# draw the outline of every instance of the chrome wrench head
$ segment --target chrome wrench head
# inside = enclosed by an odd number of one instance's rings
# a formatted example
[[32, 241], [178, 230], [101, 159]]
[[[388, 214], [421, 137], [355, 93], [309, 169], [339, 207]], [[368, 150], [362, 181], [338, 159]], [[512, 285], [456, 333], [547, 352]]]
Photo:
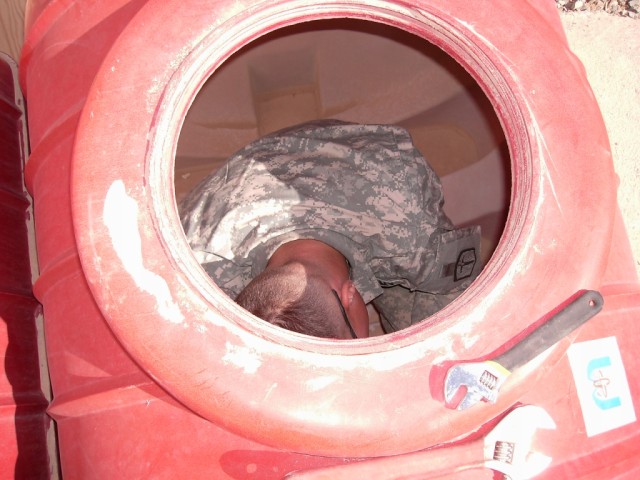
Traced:
[[501, 420], [498, 424], [484, 439], [484, 455], [486, 460], [485, 465], [489, 468], [503, 473], [513, 480], [523, 480], [532, 478], [539, 474], [547, 468], [551, 462], [552, 458], [539, 452], [530, 451], [537, 429], [544, 429], [552, 430], [556, 428], [556, 424], [548, 413], [541, 406], [525, 405], [514, 409]]
[[452, 406], [453, 402], [459, 394], [459, 389], [464, 388], [466, 392], [463, 398], [455, 408], [458, 410], [464, 410], [483, 400], [491, 403], [495, 403], [500, 388], [509, 375], [509, 371], [505, 369], [497, 363], [489, 361], [483, 362], [474, 362], [457, 364], [450, 368], [445, 379], [445, 401], [448, 406]]

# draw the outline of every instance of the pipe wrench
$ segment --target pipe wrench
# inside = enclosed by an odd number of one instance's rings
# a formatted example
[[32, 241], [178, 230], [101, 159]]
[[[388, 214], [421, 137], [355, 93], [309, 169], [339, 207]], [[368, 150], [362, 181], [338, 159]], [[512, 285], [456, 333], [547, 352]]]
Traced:
[[487, 468], [500, 472], [514, 480], [523, 480], [532, 478], [544, 471], [552, 461], [551, 457], [537, 450], [535, 440], [539, 429], [554, 430], [557, 424], [542, 407], [531, 405], [518, 406], [511, 411], [483, 438], [458, 444], [422, 451], [400, 455], [366, 460], [343, 465], [291, 472], [284, 477], [285, 480], [344, 480], [363, 479], [372, 480], [453, 478], [461, 472], [472, 469]]
[[[479, 362], [469, 362], [456, 364], [449, 369], [445, 378], [444, 391], [445, 402], [448, 407], [463, 410], [470, 407], [479, 401], [496, 402], [500, 388], [511, 373], [528, 362], [572, 332], [598, 313], [602, 309], [604, 302], [602, 295], [597, 291], [583, 290], [578, 292], [564, 303], [558, 311], [517, 344], [502, 354], [492, 359]], [[466, 393], [457, 406], [452, 404], [459, 398], [459, 388], [466, 388]]]

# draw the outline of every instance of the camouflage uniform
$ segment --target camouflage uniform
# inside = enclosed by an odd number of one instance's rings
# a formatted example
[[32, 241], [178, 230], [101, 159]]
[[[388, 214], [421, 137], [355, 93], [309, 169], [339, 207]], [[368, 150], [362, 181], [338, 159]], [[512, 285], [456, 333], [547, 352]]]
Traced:
[[197, 260], [223, 291], [233, 298], [264, 268], [272, 253], [284, 243], [298, 239], [317, 239], [330, 245], [342, 253], [353, 266], [353, 281], [367, 304], [373, 300], [387, 330], [403, 328], [432, 314], [457, 296], [479, 272], [479, 227], [455, 229], [442, 210], [443, 199], [439, 179], [414, 146], [408, 132], [399, 127], [383, 125], [357, 125], [331, 120], [305, 124], [280, 131], [257, 140], [234, 154], [224, 166], [201, 182], [180, 205], [183, 228]]

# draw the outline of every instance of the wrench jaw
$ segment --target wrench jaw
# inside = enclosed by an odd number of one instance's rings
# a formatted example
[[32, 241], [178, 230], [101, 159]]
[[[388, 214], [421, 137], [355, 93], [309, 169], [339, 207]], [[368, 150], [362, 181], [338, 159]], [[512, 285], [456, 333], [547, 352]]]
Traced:
[[532, 445], [535, 438], [536, 431], [540, 429], [555, 430], [556, 424], [546, 410], [538, 406], [526, 405], [513, 410], [486, 436], [484, 445], [485, 465], [489, 468], [503, 473], [513, 480], [523, 480], [532, 478], [543, 472], [550, 464], [553, 459], [549, 456], [532, 450]]
[[522, 458], [516, 458], [510, 463], [505, 459], [495, 459], [485, 462], [485, 466], [495, 471], [501, 472], [511, 480], [525, 480], [533, 478], [546, 470], [552, 461], [552, 457], [543, 454], [538, 452], [523, 452], [529, 454]]
[[[492, 403], [496, 402], [499, 390], [506, 379], [511, 373], [499, 364], [491, 361], [475, 362], [457, 364], [450, 368], [445, 379], [445, 402], [447, 406], [460, 410], [464, 410], [481, 401]], [[464, 396], [456, 406], [454, 403], [460, 396], [460, 388], [465, 390]]]

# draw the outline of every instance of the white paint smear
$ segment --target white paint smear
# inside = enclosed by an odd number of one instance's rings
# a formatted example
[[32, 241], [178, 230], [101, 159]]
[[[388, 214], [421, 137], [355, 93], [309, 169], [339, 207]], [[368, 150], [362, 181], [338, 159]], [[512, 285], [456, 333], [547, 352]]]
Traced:
[[123, 181], [118, 179], [111, 186], [106, 196], [103, 212], [104, 222], [109, 232], [113, 246], [125, 270], [133, 279], [139, 288], [153, 296], [156, 300], [158, 314], [173, 323], [184, 323], [184, 317], [177, 304], [173, 301], [171, 293], [166, 280], [159, 275], [147, 269], [143, 262], [142, 243], [137, 221], [138, 209], [136, 201], [131, 197], [127, 195]]
[[235, 346], [228, 342], [226, 344], [226, 353], [222, 359], [223, 363], [233, 365], [241, 369], [248, 374], [255, 374], [260, 366], [262, 365], [262, 358], [258, 355], [256, 351], [243, 347]]

